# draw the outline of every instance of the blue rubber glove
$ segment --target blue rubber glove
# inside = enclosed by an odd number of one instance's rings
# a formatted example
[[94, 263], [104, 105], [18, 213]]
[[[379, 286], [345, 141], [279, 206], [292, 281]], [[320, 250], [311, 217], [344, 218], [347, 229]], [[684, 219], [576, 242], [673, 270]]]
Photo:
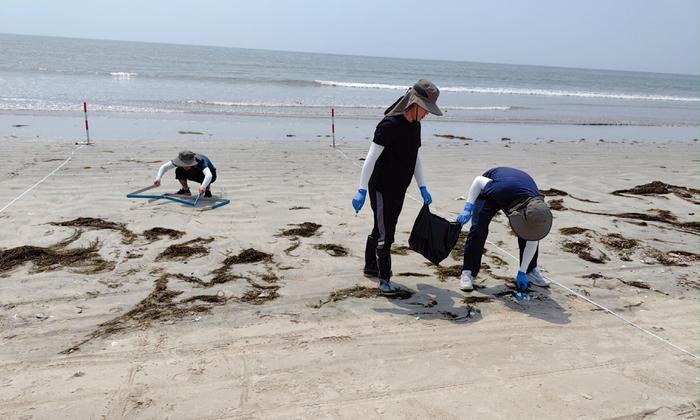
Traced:
[[528, 288], [528, 282], [527, 278], [526, 273], [522, 272], [523, 271], [518, 271], [516, 278], [516, 289], [519, 291], [523, 292], [527, 290]]
[[421, 186], [419, 189], [422, 197], [424, 201], [424, 204], [430, 205], [432, 202], [432, 198], [430, 194], [425, 186]]
[[457, 217], [456, 221], [462, 225], [463, 226], [464, 225], [471, 219], [474, 205], [471, 203], [467, 202], [465, 205], [463, 212]]
[[355, 195], [352, 200], [352, 205], [356, 212], [356, 215], [360, 211], [364, 204], [366, 198], [367, 190], [363, 189], [358, 189], [357, 193]]

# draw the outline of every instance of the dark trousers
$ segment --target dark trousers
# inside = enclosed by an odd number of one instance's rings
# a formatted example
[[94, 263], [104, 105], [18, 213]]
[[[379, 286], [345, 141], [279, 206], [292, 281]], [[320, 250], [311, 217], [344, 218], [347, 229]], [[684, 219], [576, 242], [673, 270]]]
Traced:
[[[471, 225], [464, 248], [464, 257], [463, 270], [469, 270], [474, 278], [478, 273], [480, 269], [483, 250], [489, 232], [488, 229], [490, 222], [497, 212], [501, 210], [497, 203], [493, 200], [481, 196], [475, 201], [471, 221]], [[529, 272], [537, 266], [538, 250], [537, 249], [526, 271]], [[520, 260], [522, 260], [523, 253], [526, 243], [526, 239], [518, 238]]]
[[[202, 170], [196, 168], [192, 168], [188, 170], [178, 167], [175, 172], [177, 180], [187, 180], [199, 183], [200, 185], [204, 180], [205, 176]], [[210, 185], [214, 183], [217, 177], [215, 169], [212, 173], [212, 179]], [[209, 189], [209, 186], [206, 188]]]
[[371, 205], [374, 217], [374, 224], [372, 232], [367, 240], [365, 252], [365, 270], [379, 270], [378, 278], [383, 279], [390, 280], [391, 276], [391, 247], [394, 241], [396, 226], [402, 207], [404, 199], [404, 194], [398, 195], [386, 195], [381, 192], [370, 189], [369, 193]]

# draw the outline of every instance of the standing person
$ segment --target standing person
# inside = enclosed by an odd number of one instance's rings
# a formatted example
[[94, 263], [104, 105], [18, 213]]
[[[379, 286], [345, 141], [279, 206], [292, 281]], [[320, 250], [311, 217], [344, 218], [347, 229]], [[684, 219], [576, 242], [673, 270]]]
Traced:
[[207, 198], [212, 196], [210, 188], [211, 184], [217, 180], [216, 169], [207, 156], [189, 151], [181, 151], [176, 158], [163, 164], [159, 169], [153, 185], [160, 186], [162, 175], [171, 169], [176, 168], [176, 179], [181, 183], [181, 189], [175, 194], [186, 195], [191, 195], [188, 184], [188, 180], [201, 184], [197, 192]]
[[463, 269], [459, 287], [463, 291], [473, 291], [473, 281], [480, 269], [482, 254], [488, 233], [488, 227], [493, 217], [499, 210], [503, 210], [508, 217], [511, 228], [517, 234], [520, 251], [520, 267], [516, 277], [516, 287], [520, 292], [528, 289], [528, 281], [538, 286], [549, 287], [549, 282], [543, 278], [537, 266], [538, 248], [539, 241], [549, 233], [552, 225], [552, 214], [532, 177], [523, 171], [507, 167], [496, 167], [475, 178], [469, 190], [467, 201], [461, 214], [456, 219], [463, 226], [471, 219], [472, 223], [465, 243]]
[[376, 127], [374, 137], [361, 172], [360, 186], [352, 201], [356, 214], [363, 207], [368, 190], [374, 218], [374, 226], [366, 241], [364, 274], [368, 276], [378, 276], [380, 281], [380, 291], [385, 295], [394, 295], [397, 291], [390, 282], [391, 274], [391, 246], [394, 241], [395, 228], [401, 211], [406, 191], [414, 176], [425, 204], [430, 204], [432, 199], [426, 187], [418, 151], [421, 146], [421, 127], [420, 122], [428, 113], [443, 115], [436, 103], [439, 93], [438, 88], [431, 82], [421, 79], [384, 112], [385, 116]]

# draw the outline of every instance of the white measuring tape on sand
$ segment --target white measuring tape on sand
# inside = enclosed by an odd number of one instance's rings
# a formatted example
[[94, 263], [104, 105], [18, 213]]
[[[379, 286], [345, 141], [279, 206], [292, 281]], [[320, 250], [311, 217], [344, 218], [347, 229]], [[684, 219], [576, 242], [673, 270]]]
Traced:
[[0, 210], [0, 214], [1, 213], [33, 189], [42, 183], [65, 165], [72, 159], [76, 151], [77, 151], [86, 145], [83, 144], [76, 148], [71, 152], [71, 155], [58, 166], [43, 178], [23, 192], [21, 194], [11, 201]]
[[[564, 285], [552, 279], [545, 277], [545, 279], [591, 304], [601, 309], [619, 319], [625, 323], [643, 332], [652, 337], [657, 339], [671, 347], [688, 355], [700, 361], [700, 356], [693, 353], [652, 332], [625, 318], [614, 311], [592, 300]], [[520, 260], [510, 253], [487, 239], [488, 243], [496, 248], [503, 254], [508, 256], [516, 262]], [[361, 169], [363, 167], [354, 161], [346, 154], [338, 148], [335, 149], [346, 159]], [[407, 192], [406, 196], [417, 202], [421, 202], [419, 200]]]

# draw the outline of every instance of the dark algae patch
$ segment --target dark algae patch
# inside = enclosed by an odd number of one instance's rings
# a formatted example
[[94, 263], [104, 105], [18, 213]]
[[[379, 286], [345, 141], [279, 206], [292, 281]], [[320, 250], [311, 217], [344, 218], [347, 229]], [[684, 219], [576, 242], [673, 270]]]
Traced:
[[311, 222], [305, 222], [297, 225], [293, 228], [282, 230], [279, 234], [279, 236], [295, 237], [299, 236], [308, 238], [316, 234], [316, 233], [321, 226], [322, 225]]
[[566, 236], [580, 234], [591, 230], [589, 229], [578, 227], [566, 227], [564, 228], [560, 228], [559, 230], [562, 235], [568, 235]]
[[253, 263], [262, 262], [267, 262], [272, 260], [272, 255], [257, 250], [253, 248], [247, 248], [242, 251], [237, 255], [227, 257], [224, 261], [223, 265], [229, 266], [235, 264]]
[[446, 267], [440, 266], [436, 266], [431, 263], [427, 263], [425, 264], [434, 268], [437, 274], [440, 281], [445, 282], [448, 278], [453, 277], [460, 278], [462, 271], [462, 265], [454, 265]]
[[[326, 300], [322, 300], [317, 304], [311, 306], [314, 308], [319, 308], [328, 303], [344, 300], [348, 298], [370, 298], [385, 297], [380, 292], [378, 288], [371, 288], [363, 286], [355, 286], [353, 287], [339, 290], [332, 292]], [[399, 288], [396, 295], [390, 298], [406, 299], [411, 297], [414, 293], [413, 291], [401, 288]]]
[[550, 196], [566, 196], [570, 195], [567, 192], [560, 190], [552, 188], [545, 190], [540, 190], [540, 193], [545, 196], [549, 197]]
[[284, 253], [287, 255], [292, 256], [291, 252], [297, 249], [300, 245], [298, 238], [289, 246], [289, 247], [284, 250]]
[[0, 251], [0, 273], [11, 270], [27, 262], [32, 262], [33, 266], [31, 272], [53, 271], [63, 267], [77, 268], [79, 273], [88, 274], [110, 270], [114, 268], [114, 263], [106, 261], [99, 255], [99, 241], [94, 241], [86, 247], [66, 249], [60, 246], [44, 247], [25, 245]]
[[254, 284], [252, 288], [246, 291], [241, 297], [236, 299], [238, 301], [255, 305], [260, 305], [275, 299], [279, 296], [278, 292], [279, 286], [269, 286], [263, 287], [259, 285]]
[[640, 225], [645, 226], [647, 221], [658, 222], [668, 224], [673, 226], [678, 230], [688, 233], [696, 234], [700, 234], [700, 222], [678, 222], [676, 216], [668, 210], [656, 209], [650, 209], [648, 213], [629, 212], [623, 213], [612, 213], [588, 211], [585, 210], [571, 209], [581, 213], [608, 216], [624, 219], [628, 219], [641, 220]]
[[405, 256], [409, 254], [410, 248], [406, 246], [393, 246], [391, 249], [391, 254]]
[[601, 251], [597, 251], [597, 255], [593, 255], [593, 250], [590, 245], [590, 241], [585, 240], [583, 241], [567, 241], [563, 242], [562, 247], [563, 251], [569, 252], [575, 254], [580, 258], [584, 260], [599, 264], [603, 264], [609, 261], [609, 257]]
[[639, 241], [632, 239], [625, 238], [619, 234], [613, 233], [611, 234], [606, 234], [601, 238], [601, 242], [607, 246], [613, 249], [620, 250], [630, 250], [638, 246]]
[[563, 199], [553, 199], [548, 201], [548, 205], [551, 210], [559, 211], [563, 211], [568, 209], [563, 205]]
[[492, 297], [484, 296], [467, 296], [463, 298], [463, 302], [467, 304], [484, 303], [492, 302], [494, 300]]
[[464, 256], [464, 248], [467, 237], [467, 232], [460, 231], [458, 239], [452, 251], [451, 250], [451, 255], [455, 260], [459, 261], [463, 260]]
[[171, 239], [176, 240], [180, 238], [185, 235], [185, 232], [180, 231], [172, 229], [160, 227], [154, 227], [154, 228], [144, 231], [142, 235], [150, 241], [154, 241], [159, 239], [163, 236], [167, 236]]
[[699, 198], [700, 194], [700, 190], [692, 188], [667, 184], [660, 181], [652, 181], [651, 183], [636, 186], [630, 189], [617, 190], [612, 192], [611, 194], [620, 196], [625, 194], [649, 196], [650, 195], [660, 195], [672, 193], [681, 198], [694, 204], [700, 204]]
[[50, 222], [49, 224], [56, 226], [71, 227], [83, 228], [101, 230], [112, 230], [120, 232], [122, 234], [124, 243], [128, 244], [132, 243], [136, 235], [128, 229], [127, 229], [125, 225], [121, 223], [117, 223], [97, 218], [85, 217], [81, 217], [69, 221], [59, 222]]
[[257, 250], [253, 248], [247, 248], [238, 254], [227, 257], [223, 262], [221, 266], [211, 272], [214, 276], [210, 283], [215, 284], [219, 284], [242, 278], [248, 279], [247, 277], [231, 274], [229, 270], [231, 266], [239, 264], [249, 264], [261, 262], [266, 263], [272, 263], [272, 255]]
[[330, 255], [334, 257], [341, 257], [349, 255], [348, 250], [344, 247], [340, 245], [334, 244], [318, 244], [313, 247], [318, 250], [322, 250], [326, 252]]
[[161, 322], [178, 320], [191, 315], [209, 311], [213, 306], [226, 304], [226, 298], [219, 295], [203, 295], [193, 296], [178, 302], [175, 298], [182, 294], [182, 291], [168, 289], [168, 274], [164, 274], [154, 282], [154, 288], [145, 299], [140, 302], [133, 308], [120, 316], [101, 324], [83, 340], [60, 353], [68, 354], [78, 350], [83, 345], [97, 338], [108, 336], [115, 333], [125, 331], [131, 331], [150, 327], [153, 322]]
[[401, 272], [403, 273], [398, 273], [397, 276], [410, 277], [430, 277], [430, 275], [428, 274], [419, 273], [415, 272]]
[[209, 253], [209, 249], [203, 244], [207, 244], [215, 240], [212, 238], [198, 238], [179, 244], [171, 245], [162, 252], [156, 259], [156, 261], [167, 260], [173, 260], [184, 261], [192, 257], [198, 257], [210, 254]]

